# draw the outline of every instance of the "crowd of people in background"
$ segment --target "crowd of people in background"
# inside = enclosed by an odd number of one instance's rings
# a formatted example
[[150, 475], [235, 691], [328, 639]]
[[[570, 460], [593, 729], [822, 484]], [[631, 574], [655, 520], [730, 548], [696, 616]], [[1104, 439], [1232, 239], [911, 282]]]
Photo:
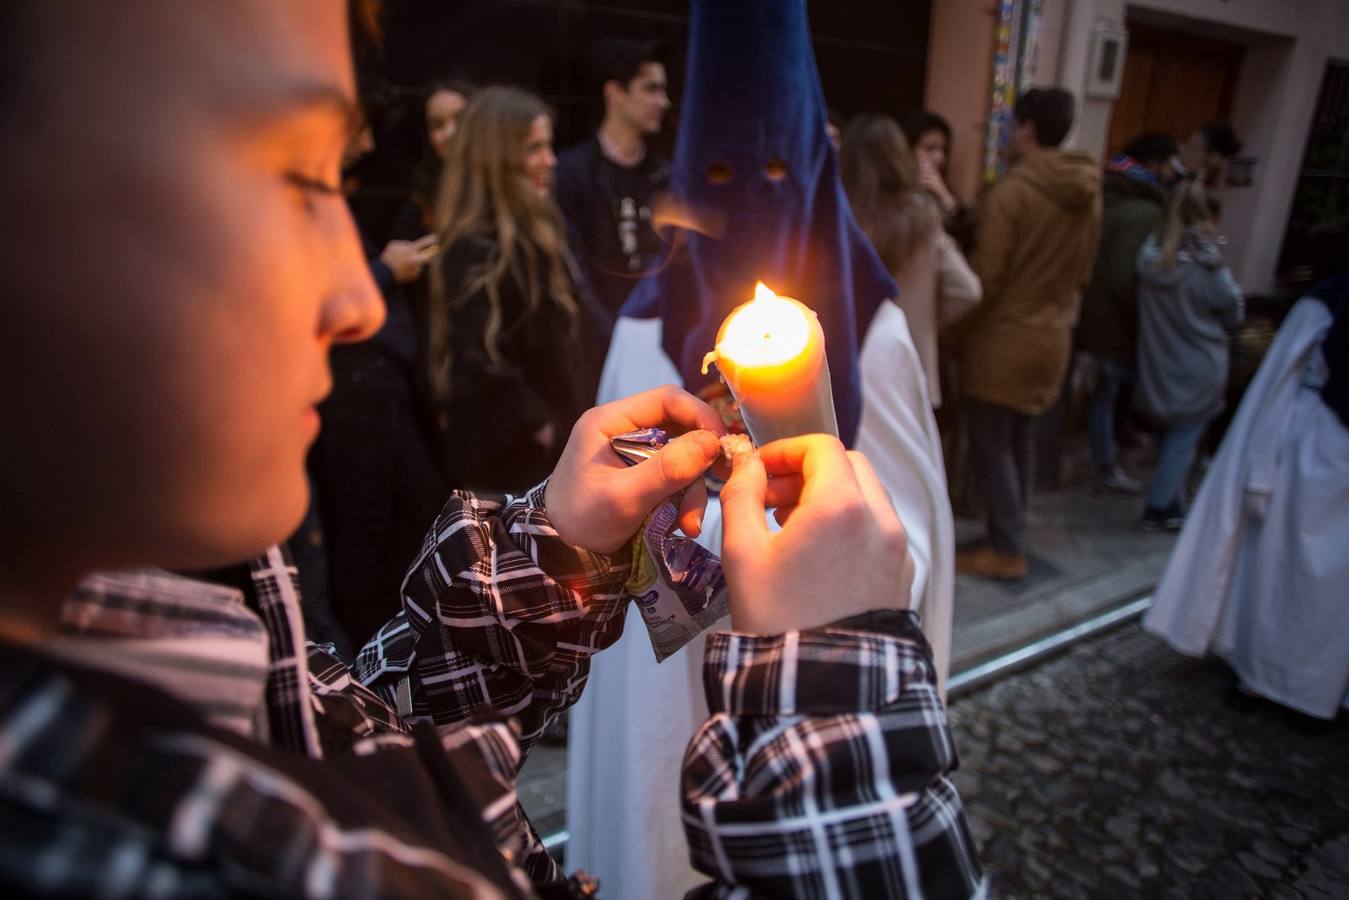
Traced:
[[[316, 509], [291, 544], [313, 583], [325, 576], [328, 602], [314, 601], [316, 623], [344, 649], [395, 610], [398, 582], [443, 489], [521, 490], [551, 471], [574, 419], [593, 402], [615, 322], [635, 283], [667, 263], [674, 245], [657, 212], [670, 163], [650, 147], [672, 105], [664, 44], [612, 38], [593, 46], [589, 64], [603, 117], [590, 137], [558, 153], [553, 146], [553, 114], [539, 98], [515, 87], [479, 87], [464, 79], [438, 79], [421, 94], [424, 157], [408, 175], [409, 193], [386, 242], [365, 240], [372, 271], [385, 297], [389, 320], [373, 340], [334, 353], [335, 389], [325, 408], [327, 428], [311, 457]], [[1140, 420], [1158, 430], [1158, 463], [1139, 519], [1145, 528], [1178, 529], [1184, 518], [1186, 478], [1200, 440], [1224, 403], [1227, 335], [1242, 322], [1240, 293], [1223, 263], [1218, 204], [1210, 191], [1241, 144], [1229, 125], [1212, 122], [1183, 137], [1142, 133], [1102, 167], [1086, 153], [1058, 149], [1074, 125], [1075, 98], [1059, 89], [1034, 89], [1018, 98], [1007, 148], [1008, 175], [973, 199], [958, 197], [945, 180], [953, 133], [940, 113], [917, 108], [899, 120], [882, 112], [829, 113], [828, 128], [852, 212], [895, 279], [952, 469], [988, 523], [986, 540], [957, 554], [957, 570], [978, 577], [1019, 580], [1029, 571], [1024, 522], [1033, 485], [1037, 418], [1059, 402], [1070, 366], [1088, 366], [1094, 378], [1086, 418], [1099, 488], [1136, 495], [1144, 486], [1119, 464], [1116, 424], [1135, 436]], [[372, 148], [366, 128], [347, 151], [351, 163]]]

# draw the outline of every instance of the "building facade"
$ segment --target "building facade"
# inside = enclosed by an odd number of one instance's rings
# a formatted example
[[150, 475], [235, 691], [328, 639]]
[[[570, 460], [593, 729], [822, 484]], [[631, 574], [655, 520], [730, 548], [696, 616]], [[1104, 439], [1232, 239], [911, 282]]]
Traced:
[[1117, 150], [1129, 136], [1143, 130], [1167, 130], [1179, 138], [1206, 121], [1223, 118], [1233, 123], [1245, 145], [1219, 188], [1232, 268], [1247, 293], [1265, 293], [1299, 272], [1299, 237], [1315, 223], [1345, 217], [1349, 208], [1349, 1], [1337, 0], [933, 0], [925, 103], [951, 120], [956, 133], [949, 176], [956, 191], [971, 198], [988, 179], [990, 113], [995, 113], [999, 67], [1013, 76], [1016, 88], [1058, 84], [1079, 97], [1080, 120], [1067, 143], [1102, 157]]

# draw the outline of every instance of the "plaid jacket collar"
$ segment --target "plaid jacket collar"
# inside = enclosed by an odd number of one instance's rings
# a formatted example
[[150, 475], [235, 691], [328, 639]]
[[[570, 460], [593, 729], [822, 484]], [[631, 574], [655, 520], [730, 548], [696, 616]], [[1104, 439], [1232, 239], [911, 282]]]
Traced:
[[249, 562], [249, 596], [234, 588], [160, 570], [96, 573], [83, 579], [61, 610], [62, 635], [45, 648], [55, 655], [151, 684], [196, 708], [209, 722], [316, 759], [324, 756], [310, 693], [310, 676], [296, 567], [282, 547], [273, 546]]

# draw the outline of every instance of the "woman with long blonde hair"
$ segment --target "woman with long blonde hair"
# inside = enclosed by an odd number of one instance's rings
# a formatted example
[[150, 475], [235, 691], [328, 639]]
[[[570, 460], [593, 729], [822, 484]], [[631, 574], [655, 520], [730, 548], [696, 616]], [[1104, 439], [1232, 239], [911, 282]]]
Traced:
[[1184, 483], [1197, 446], [1207, 426], [1223, 409], [1229, 370], [1229, 335], [1242, 325], [1244, 307], [1241, 292], [1223, 260], [1212, 204], [1201, 182], [1193, 180], [1182, 183], [1170, 197], [1161, 229], [1148, 238], [1137, 256], [1139, 323], [1137, 403], [1161, 428], [1157, 467], [1148, 487], [1142, 526], [1154, 530], [1179, 530], [1185, 513]]
[[902, 289], [896, 301], [904, 311], [927, 380], [930, 400], [934, 408], [941, 405], [938, 359], [938, 332], [976, 307], [982, 295], [982, 286], [951, 237], [943, 229], [941, 212], [929, 193], [919, 185], [919, 165], [899, 124], [886, 114], [866, 113], [853, 118], [844, 132], [840, 153], [841, 175], [855, 218]]
[[588, 404], [581, 387], [588, 380], [578, 342], [583, 328], [562, 215], [552, 197], [554, 157], [551, 115], [541, 100], [526, 92], [506, 86], [480, 90], [465, 110], [450, 146], [437, 203], [437, 235], [441, 252], [434, 274], [430, 320], [431, 382], [444, 412], [448, 472], [457, 486], [488, 490], [514, 490], [535, 484], [551, 471], [572, 424]]

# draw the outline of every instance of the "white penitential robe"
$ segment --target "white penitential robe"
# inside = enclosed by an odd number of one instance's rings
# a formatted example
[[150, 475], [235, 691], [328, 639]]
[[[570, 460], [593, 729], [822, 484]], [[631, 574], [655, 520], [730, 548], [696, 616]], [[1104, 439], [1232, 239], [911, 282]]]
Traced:
[[[685, 745], [707, 715], [700, 679], [704, 642], [701, 637], [658, 666], [640, 616], [629, 614], [622, 640], [593, 659], [590, 682], [570, 718], [567, 808], [569, 869], [582, 868], [600, 879], [603, 895], [620, 898], [675, 898], [706, 879], [691, 869], [681, 823], [679, 777]], [[917, 570], [910, 603], [922, 614], [925, 633], [933, 647], [940, 683], [944, 685], [949, 661], [952, 613], [954, 535], [940, 446], [921, 367], [902, 310], [887, 301], [873, 317], [861, 351], [863, 409], [856, 445], [870, 460], [908, 531]], [[600, 386], [601, 403], [682, 379], [661, 347], [661, 320], [619, 319]], [[699, 542], [719, 553], [722, 531], [719, 505], [710, 503]]]
[[1319, 389], [1326, 371], [1321, 344], [1332, 317], [1320, 301], [1304, 298], [1291, 311], [1248, 390], [1190, 512], [1144, 624], [1183, 653], [1199, 657], [1211, 651], [1227, 659], [1247, 689], [1311, 716], [1332, 719], [1341, 706], [1349, 706], [1349, 559], [1349, 430], [1321, 400]]

